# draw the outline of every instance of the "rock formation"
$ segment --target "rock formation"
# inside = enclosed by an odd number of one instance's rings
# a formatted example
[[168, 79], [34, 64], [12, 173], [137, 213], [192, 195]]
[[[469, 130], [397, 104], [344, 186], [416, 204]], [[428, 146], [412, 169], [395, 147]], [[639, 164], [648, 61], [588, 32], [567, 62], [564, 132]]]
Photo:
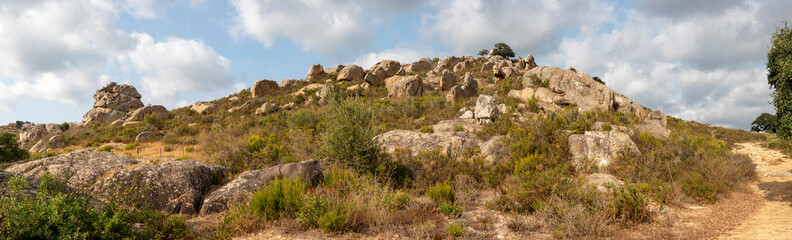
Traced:
[[132, 110], [143, 107], [144, 105], [141, 101], [141, 96], [133, 86], [124, 84], [119, 86], [115, 82], [111, 82], [95, 92], [94, 97], [94, 103], [93, 108], [86, 113], [83, 118], [82, 125], [107, 122], [126, 116], [126, 114]]

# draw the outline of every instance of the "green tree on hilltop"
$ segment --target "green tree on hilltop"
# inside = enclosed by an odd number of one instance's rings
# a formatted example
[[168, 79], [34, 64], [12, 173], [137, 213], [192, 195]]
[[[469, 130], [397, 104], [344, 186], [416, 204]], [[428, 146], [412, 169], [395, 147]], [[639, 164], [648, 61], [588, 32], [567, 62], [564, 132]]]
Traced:
[[24, 159], [28, 157], [29, 153], [23, 149], [20, 149], [16, 141], [16, 136], [11, 133], [0, 132], [0, 162], [12, 162]]
[[777, 119], [776, 134], [782, 138], [789, 139], [792, 134], [792, 28], [791, 30], [785, 21], [784, 26], [778, 28], [771, 38], [772, 44], [770, 49], [767, 54], [768, 58], [766, 65], [768, 72], [767, 79], [771, 89], [772, 104], [775, 106]]
[[494, 47], [491, 53], [492, 56], [497, 55], [507, 58], [511, 58], [515, 57], [515, 53], [513, 51], [510, 46], [504, 43], [501, 42], [499, 43], [494, 44]]

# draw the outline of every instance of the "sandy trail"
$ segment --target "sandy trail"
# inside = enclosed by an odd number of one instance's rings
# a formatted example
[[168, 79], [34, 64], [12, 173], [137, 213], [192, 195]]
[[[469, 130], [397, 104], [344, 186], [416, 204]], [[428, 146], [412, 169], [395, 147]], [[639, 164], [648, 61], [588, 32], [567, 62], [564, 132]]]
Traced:
[[757, 166], [756, 170], [759, 177], [759, 182], [753, 189], [764, 197], [759, 210], [741, 223], [734, 229], [723, 235], [720, 239], [792, 239], [792, 160], [777, 151], [765, 148], [757, 143], [740, 143], [735, 151], [749, 156]]

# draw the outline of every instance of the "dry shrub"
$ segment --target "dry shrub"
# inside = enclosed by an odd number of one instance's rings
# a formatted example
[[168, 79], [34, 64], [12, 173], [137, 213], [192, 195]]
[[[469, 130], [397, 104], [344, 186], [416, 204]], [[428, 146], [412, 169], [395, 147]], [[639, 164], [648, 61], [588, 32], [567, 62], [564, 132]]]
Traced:
[[572, 239], [593, 238], [599, 238], [607, 235], [609, 226], [611, 223], [611, 218], [608, 213], [607, 209], [607, 205], [604, 201], [600, 200], [594, 204], [583, 204], [575, 200], [562, 198], [554, 196], [548, 199], [545, 206], [538, 211], [538, 216], [544, 220], [546, 224], [545, 226], [555, 237]]

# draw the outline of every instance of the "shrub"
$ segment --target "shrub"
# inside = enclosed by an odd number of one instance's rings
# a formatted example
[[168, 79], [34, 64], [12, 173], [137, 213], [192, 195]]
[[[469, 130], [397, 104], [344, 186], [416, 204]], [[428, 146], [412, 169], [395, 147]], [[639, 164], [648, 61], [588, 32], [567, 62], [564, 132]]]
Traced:
[[106, 146], [101, 147], [95, 150], [98, 151], [111, 152], [114, 148], [114, 147], [110, 145], [106, 145]]
[[424, 126], [419, 129], [419, 131], [422, 133], [432, 133], [434, 132], [433, 127], [429, 126]]
[[282, 151], [282, 147], [275, 142], [278, 142], [276, 134], [270, 134], [267, 138], [263, 138], [256, 135], [252, 135], [252, 136], [248, 138], [247, 151], [255, 158], [263, 159], [265, 163], [276, 163], [280, 159]]
[[455, 199], [455, 194], [453, 189], [451, 185], [445, 182], [437, 183], [433, 186], [429, 187], [426, 191], [426, 196], [435, 202], [439, 204], [446, 203], [453, 203]]
[[304, 207], [300, 210], [299, 219], [303, 224], [319, 227], [326, 231], [333, 232], [342, 231], [349, 228], [350, 219], [354, 210], [353, 206], [346, 202], [342, 201], [338, 201], [332, 198], [309, 196], [306, 200]]
[[124, 146], [124, 150], [131, 150], [137, 148], [139, 143], [137, 142], [134, 142], [127, 144]]
[[466, 227], [464, 223], [458, 222], [456, 223], [449, 223], [447, 226], [447, 230], [449, 235], [456, 237], [462, 236], [465, 232], [467, 227]]
[[627, 182], [621, 187], [614, 189], [613, 194], [613, 199], [610, 204], [610, 206], [613, 216], [627, 222], [636, 222], [638, 223], [650, 221], [650, 213], [647, 208], [648, 204], [648, 201], [640, 191], [634, 184]]
[[308, 108], [302, 108], [289, 115], [288, 120], [289, 124], [294, 127], [306, 129], [311, 129], [316, 130], [317, 126], [321, 120], [321, 117], [314, 111]]
[[389, 209], [394, 210], [398, 210], [403, 208], [408, 204], [411, 202], [411, 197], [407, 194], [403, 192], [399, 191], [394, 194], [387, 195], [389, 196], [385, 198], [385, 203], [388, 207]]
[[20, 149], [16, 141], [16, 136], [11, 133], [0, 132], [0, 162], [13, 162], [21, 160], [28, 158], [29, 154], [26, 150]]
[[337, 99], [332, 97], [329, 101], [329, 106], [326, 111], [327, 129], [323, 135], [324, 143], [322, 150], [323, 154], [333, 160], [354, 168], [363, 173], [373, 173], [379, 168], [383, 161], [379, 160], [382, 156], [380, 143], [374, 138], [377, 133], [373, 127], [372, 122], [372, 111], [368, 104], [358, 98]]
[[458, 203], [443, 202], [439, 204], [438, 209], [439, 212], [449, 217], [458, 217], [464, 210], [465, 209], [457, 204]]
[[59, 125], [59, 129], [64, 132], [69, 130], [70, 128], [70, 124], [67, 122], [63, 122], [63, 123]]
[[273, 220], [285, 216], [294, 216], [303, 205], [304, 197], [303, 193], [306, 187], [304, 183], [299, 178], [291, 180], [276, 178], [269, 182], [267, 186], [255, 192], [250, 202], [250, 207], [253, 213], [258, 216], [268, 220]]
[[460, 124], [454, 124], [452, 130], [455, 132], [460, 132], [465, 130], [464, 126], [463, 126]]

